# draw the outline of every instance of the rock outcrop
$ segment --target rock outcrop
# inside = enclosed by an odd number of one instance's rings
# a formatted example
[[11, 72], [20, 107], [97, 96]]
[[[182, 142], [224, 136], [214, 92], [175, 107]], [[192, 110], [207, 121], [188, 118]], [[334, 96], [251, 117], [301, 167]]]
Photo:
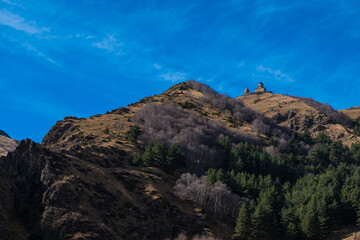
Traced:
[[9, 152], [10, 152], [14, 151], [18, 144], [18, 141], [11, 139], [8, 134], [7, 135], [4, 131], [0, 130], [0, 157], [3, 156], [4, 156]]

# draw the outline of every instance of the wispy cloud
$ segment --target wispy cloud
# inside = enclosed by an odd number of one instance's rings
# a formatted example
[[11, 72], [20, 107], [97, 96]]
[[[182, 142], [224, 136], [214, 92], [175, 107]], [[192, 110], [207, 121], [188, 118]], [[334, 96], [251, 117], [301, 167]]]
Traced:
[[161, 68], [162, 70], [162, 66], [156, 63], [152, 65], [154, 66], [153, 67], [160, 70]]
[[168, 73], [160, 75], [158, 77], [163, 80], [174, 82], [182, 81], [186, 80], [187, 74], [188, 73], [177, 72], [173, 73], [169, 72]]
[[0, 1], [10, 5], [23, 8], [24, 7], [20, 4], [13, 1], [7, 0], [0, 0]]
[[22, 47], [26, 48], [25, 49], [34, 53], [38, 56], [55, 65], [61, 67], [61, 65], [59, 64], [51, 58], [49, 57], [45, 54], [35, 48], [34, 46], [27, 42], [26, 42], [22, 44]]
[[258, 4], [257, 7], [257, 11], [255, 12], [255, 16], [258, 17], [262, 17], [265, 15], [274, 14], [280, 12], [284, 12], [288, 11], [293, 8], [297, 4], [295, 3], [285, 3], [284, 5], [274, 4], [270, 3], [272, 4]]
[[27, 21], [22, 17], [16, 14], [14, 14], [5, 9], [1, 9], [0, 12], [0, 25], [3, 25], [8, 26], [17, 30], [22, 31], [28, 34], [37, 34], [41, 33], [45, 31], [49, 31], [49, 29], [44, 27], [40, 27], [33, 21], [29, 22]]
[[111, 52], [115, 52], [117, 54], [122, 54], [122, 50], [121, 48], [124, 44], [118, 41], [113, 35], [110, 35], [108, 36], [100, 41], [101, 42], [96, 42], [92, 44], [92, 46], [97, 48], [106, 50]]
[[294, 79], [289, 75], [284, 73], [280, 70], [275, 70], [269, 67], [265, 67], [262, 65], [258, 66], [257, 65], [257, 70], [261, 72], [263, 72], [271, 74], [275, 79], [275, 80], [283, 82], [294, 82]]

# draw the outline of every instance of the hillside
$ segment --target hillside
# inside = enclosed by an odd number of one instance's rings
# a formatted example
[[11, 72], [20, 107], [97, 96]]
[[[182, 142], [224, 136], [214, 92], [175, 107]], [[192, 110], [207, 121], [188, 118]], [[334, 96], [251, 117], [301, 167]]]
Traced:
[[[360, 137], [353, 134], [350, 128], [351, 126], [351, 120], [346, 115], [347, 112], [342, 111], [343, 117], [341, 113], [337, 112], [327, 105], [318, 103], [314, 101], [309, 101], [309, 99], [289, 96], [280, 94], [268, 93], [262, 94], [252, 94], [240, 96], [237, 98], [243, 101], [246, 106], [260, 112], [267, 117], [272, 119], [281, 126], [300, 132], [305, 131], [303, 130], [308, 128], [314, 138], [321, 132], [325, 132], [333, 141], [341, 140], [346, 145], [351, 146], [351, 144], [360, 141]], [[315, 102], [317, 105], [310, 104]]]
[[[350, 194], [347, 185], [360, 186], [360, 179], [352, 177], [358, 172], [354, 166], [360, 161], [360, 148], [356, 145], [350, 149], [346, 146], [358, 141], [358, 137], [351, 134], [349, 122], [336, 112], [319, 110], [314, 103], [288, 96], [269, 93], [243, 96], [235, 99], [219, 94], [206, 85], [193, 81], [189, 81], [175, 85], [162, 94], [144, 98], [138, 102], [112, 111], [87, 118], [68, 117], [56, 123], [39, 144], [28, 139], [20, 142], [15, 151], [0, 159], [0, 179], [3, 184], [0, 189], [0, 239], [45, 239], [45, 235], [58, 239], [173, 239], [179, 234], [213, 236], [223, 239], [231, 239], [235, 226], [244, 219], [237, 218], [239, 211], [248, 219], [245, 225], [257, 234], [257, 239], [288, 239], [294, 237], [302, 239], [325, 238], [333, 230], [347, 224], [354, 224], [358, 200], [356, 187]], [[310, 216], [316, 227], [320, 220], [319, 216], [330, 220], [322, 223], [322, 233], [307, 222]], [[347, 220], [337, 218], [345, 207]], [[331, 206], [321, 213], [323, 203]], [[313, 199], [319, 199], [319, 209]], [[311, 131], [311, 135], [306, 135], [306, 129]]]
[[[62, 235], [72, 239], [99, 239], [100, 236], [113, 239], [141, 239], [145, 236], [152, 239], [156, 236], [162, 238], [173, 236], [182, 231], [189, 233], [200, 233], [209, 228], [218, 235], [228, 237], [232, 234], [231, 224], [225, 223], [210, 215], [204, 218], [194, 205], [175, 197], [172, 190], [179, 175], [166, 172], [158, 168], [133, 166], [128, 163], [135, 153], [141, 151], [144, 140], [134, 143], [127, 141], [126, 134], [136, 123], [135, 112], [145, 108], [151, 103], [174, 107], [176, 111], [195, 112], [193, 118], [204, 119], [204, 123], [221, 128], [220, 133], [240, 136], [240, 128], [226, 128], [231, 112], [223, 112], [203, 106], [196, 101], [204, 94], [189, 88], [189, 84], [180, 84], [160, 95], [146, 98], [135, 104], [101, 115], [97, 115], [84, 120], [69, 116], [56, 124], [44, 138], [43, 142], [40, 146], [30, 140], [22, 141], [16, 151], [1, 160], [9, 174], [14, 187], [11, 192], [22, 202], [33, 202], [36, 206], [24, 204], [20, 212], [23, 226], [31, 232], [31, 227], [27, 224], [35, 219], [42, 224], [55, 225]], [[241, 129], [251, 134], [242, 136], [252, 140], [250, 123], [245, 123]], [[24, 194], [17, 196], [25, 186], [33, 186]], [[9, 235], [5, 235], [10, 239], [19, 239]], [[21, 169], [16, 168], [26, 160]]]
[[4, 156], [9, 152], [10, 152], [14, 151], [18, 144], [18, 142], [10, 138], [4, 131], [0, 130], [0, 157], [3, 156]]
[[356, 106], [358, 107], [352, 107], [348, 109], [340, 110], [340, 112], [351, 118], [353, 120], [355, 120], [360, 117], [360, 106]]

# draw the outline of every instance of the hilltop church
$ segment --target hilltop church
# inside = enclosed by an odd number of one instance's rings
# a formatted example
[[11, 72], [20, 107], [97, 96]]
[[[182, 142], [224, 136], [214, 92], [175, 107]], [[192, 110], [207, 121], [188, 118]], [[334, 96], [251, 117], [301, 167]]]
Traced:
[[[261, 82], [260, 82], [254, 92], [256, 94], [264, 93], [269, 92], [265, 89], [267, 88], [264, 88], [264, 84]], [[248, 87], [246, 87], [244, 91], [244, 95], [249, 94], [251, 94]]]

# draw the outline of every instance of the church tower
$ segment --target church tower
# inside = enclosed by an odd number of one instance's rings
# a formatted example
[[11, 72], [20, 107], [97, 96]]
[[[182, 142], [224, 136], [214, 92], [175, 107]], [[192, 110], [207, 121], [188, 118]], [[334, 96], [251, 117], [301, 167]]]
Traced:
[[264, 88], [264, 84], [261, 82], [257, 85], [259, 86], [255, 89], [255, 93], [265, 93], [266, 92], [266, 88]]
[[249, 88], [247, 86], [244, 91], [244, 95], [249, 94]]

